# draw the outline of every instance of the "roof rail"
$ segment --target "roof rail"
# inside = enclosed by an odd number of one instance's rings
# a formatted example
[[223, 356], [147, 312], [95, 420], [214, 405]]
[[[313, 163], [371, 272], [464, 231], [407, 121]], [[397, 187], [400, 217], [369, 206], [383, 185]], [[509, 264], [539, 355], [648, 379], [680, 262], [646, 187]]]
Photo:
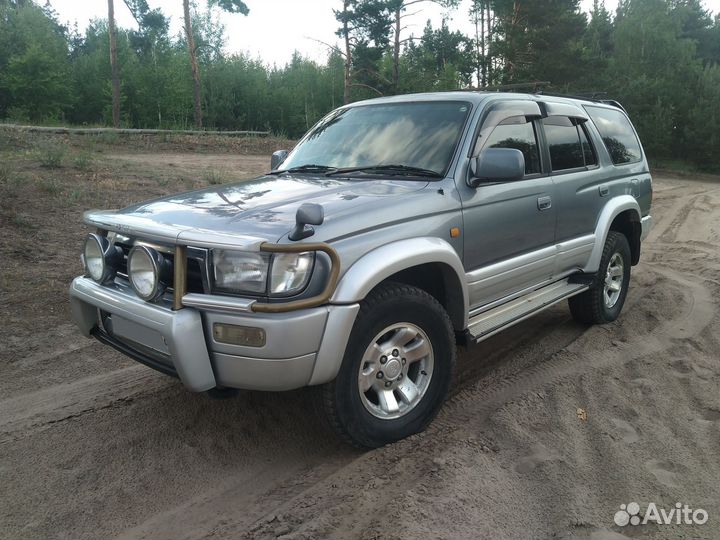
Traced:
[[535, 92], [542, 89], [542, 88], [551, 84], [549, 81], [529, 81], [531, 82], [506, 84], [501, 85], [487, 86], [477, 89], [477, 91], [490, 91], [495, 92], [507, 90], [512, 90], [531, 89]]
[[586, 92], [582, 92], [574, 94], [565, 94], [561, 93], [547, 92], [540, 90], [539, 92], [535, 92], [536, 94], [549, 96], [556, 97], [562, 97], [581, 100], [590, 101], [600, 101], [598, 98], [602, 96], [607, 95], [607, 92], [600, 91]]
[[625, 108], [616, 100], [608, 99], [604, 100], [599, 100], [601, 103], [609, 105], [616, 107], [620, 109], [627, 114], [627, 112]]
[[488, 86], [476, 89], [472, 88], [471, 90], [480, 91], [489, 91], [493, 92], [506, 91], [526, 90], [531, 89], [531, 93], [538, 95], [567, 98], [597, 103], [601, 103], [618, 108], [627, 114], [626, 110], [617, 100], [609, 99], [599, 99], [604, 96], [608, 96], [606, 91], [595, 91], [583, 92], [575, 94], [567, 94], [547, 92], [543, 88], [551, 85], [550, 81], [530, 81], [530, 82]]
[[575, 95], [568, 94], [552, 93], [541, 91], [535, 93], [538, 95], [542, 95], [556, 97], [560, 97], [605, 104], [618, 108], [627, 114], [626, 110], [617, 100], [609, 99], [598, 99], [602, 96], [606, 96], [608, 92], [601, 91], [573, 94]]

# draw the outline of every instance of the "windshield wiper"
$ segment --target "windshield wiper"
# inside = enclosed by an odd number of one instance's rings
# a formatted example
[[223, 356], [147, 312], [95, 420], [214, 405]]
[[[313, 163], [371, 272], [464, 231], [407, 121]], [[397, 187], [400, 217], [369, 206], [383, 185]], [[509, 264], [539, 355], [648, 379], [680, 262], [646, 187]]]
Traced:
[[304, 164], [304, 165], [288, 168], [290, 169], [285, 169], [273, 171], [269, 173], [275, 175], [283, 173], [306, 172], [310, 173], [315, 172], [321, 173], [334, 172], [338, 168], [324, 165], [312, 164]]
[[389, 175], [412, 176], [416, 176], [438, 178], [443, 178], [443, 175], [433, 170], [399, 164], [383, 164], [378, 165], [359, 167], [338, 168], [325, 174], [327, 176], [331, 176], [341, 174], [360, 172], [376, 172]]

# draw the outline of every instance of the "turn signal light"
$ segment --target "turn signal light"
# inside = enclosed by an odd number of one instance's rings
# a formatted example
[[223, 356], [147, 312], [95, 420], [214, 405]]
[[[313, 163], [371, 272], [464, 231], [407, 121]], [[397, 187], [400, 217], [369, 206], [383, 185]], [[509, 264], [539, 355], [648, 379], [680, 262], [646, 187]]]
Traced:
[[266, 342], [266, 333], [262, 328], [250, 327], [218, 323], [213, 324], [213, 336], [216, 342], [225, 343], [235, 345], [254, 347], [263, 347]]

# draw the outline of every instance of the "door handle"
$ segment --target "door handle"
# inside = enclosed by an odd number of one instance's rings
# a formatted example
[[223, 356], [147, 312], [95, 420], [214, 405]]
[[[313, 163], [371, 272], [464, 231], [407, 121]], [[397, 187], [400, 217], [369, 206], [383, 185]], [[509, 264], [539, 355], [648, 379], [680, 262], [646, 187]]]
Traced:
[[540, 211], [543, 211], [551, 208], [552, 206], [552, 201], [550, 196], [542, 196], [537, 199], [537, 206]]
[[609, 189], [607, 185], [600, 185], [598, 189], [599, 189], [599, 195], [602, 197], [607, 196], [609, 193]]

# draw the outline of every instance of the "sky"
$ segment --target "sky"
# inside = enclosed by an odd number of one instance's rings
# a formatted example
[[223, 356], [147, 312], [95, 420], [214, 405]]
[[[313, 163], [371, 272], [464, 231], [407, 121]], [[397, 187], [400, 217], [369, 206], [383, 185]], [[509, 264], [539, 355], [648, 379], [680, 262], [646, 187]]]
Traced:
[[[283, 65], [290, 60], [294, 51], [299, 51], [302, 55], [318, 61], [324, 61], [329, 49], [319, 41], [336, 45], [340, 42], [335, 33], [338, 25], [331, 10], [340, 6], [340, 0], [245, 0], [250, 10], [249, 16], [223, 13], [220, 17], [226, 28], [227, 39], [226, 52], [245, 52], [267, 64]], [[405, 19], [406, 35], [420, 35], [428, 19], [436, 26], [440, 25], [444, 15], [448, 17], [450, 28], [470, 35], [474, 31], [468, 16], [470, 0], [461, 0], [460, 8], [447, 12], [430, 2], [417, 6], [420, 12]], [[92, 19], [107, 17], [107, 0], [49, 0], [63, 23], [77, 24], [81, 33]], [[151, 8], [160, 8], [165, 15], [171, 17], [171, 31], [174, 35], [182, 29], [182, 0], [147, 0]], [[115, 0], [116, 18], [119, 26], [128, 28], [137, 26], [122, 0]], [[716, 13], [720, 10], [720, 0], [705, 0], [706, 7]], [[613, 11], [617, 4], [617, 0], [606, 0], [607, 9]], [[588, 10], [592, 5], [592, 0], [581, 0], [583, 9]], [[43, 5], [46, 0], [35, 0]]]

